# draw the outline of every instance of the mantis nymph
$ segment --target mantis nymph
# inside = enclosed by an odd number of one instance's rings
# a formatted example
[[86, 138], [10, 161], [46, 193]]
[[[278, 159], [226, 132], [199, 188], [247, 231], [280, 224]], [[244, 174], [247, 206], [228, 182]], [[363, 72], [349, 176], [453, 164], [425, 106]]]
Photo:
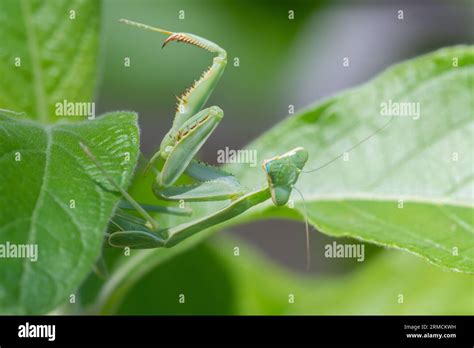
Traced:
[[[223, 118], [223, 112], [217, 105], [202, 109], [223, 73], [227, 60], [226, 51], [213, 42], [195, 35], [186, 33], [176, 33], [123, 19], [124, 23], [168, 35], [162, 47], [173, 41], [183, 42], [216, 53], [212, 64], [202, 75], [178, 100], [178, 104], [172, 127], [162, 140], [159, 150], [150, 161], [150, 165], [159, 158], [165, 160], [161, 172], [156, 171], [157, 175], [153, 187], [153, 192], [158, 198], [174, 201], [207, 201], [230, 200], [229, 204], [214, 213], [196, 220], [171, 227], [163, 228], [147, 212], [154, 210], [166, 213], [183, 215], [189, 213], [173, 207], [152, 207], [139, 205], [129, 194], [113, 181], [87, 147], [81, 144], [84, 151], [103, 173], [107, 179], [123, 196], [128, 203], [122, 202], [122, 209], [134, 208], [144, 220], [128, 214], [115, 214], [107, 238], [108, 244], [114, 247], [147, 248], [170, 247], [201, 231], [230, 219], [271, 198], [275, 206], [283, 206], [287, 204], [295, 184], [308, 159], [308, 153], [303, 147], [297, 147], [281, 155], [265, 160], [262, 165], [267, 181], [265, 187], [255, 190], [250, 190], [241, 185], [235, 177], [219, 168], [200, 163], [193, 158]], [[195, 183], [184, 186], [173, 186], [183, 174], [193, 178]], [[307, 261], [309, 266], [308, 238], [309, 239], [308, 225], [306, 219]], [[385, 125], [370, 136], [386, 126]]]

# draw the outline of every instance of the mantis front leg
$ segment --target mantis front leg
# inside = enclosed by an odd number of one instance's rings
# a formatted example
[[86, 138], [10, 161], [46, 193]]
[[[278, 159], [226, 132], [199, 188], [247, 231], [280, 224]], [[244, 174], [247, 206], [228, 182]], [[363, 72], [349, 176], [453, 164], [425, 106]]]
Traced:
[[[205, 167], [198, 169], [199, 165], [195, 162], [191, 165], [194, 157], [223, 118], [223, 111], [216, 105], [201, 111], [223, 73], [227, 62], [227, 52], [216, 44], [206, 39], [193, 34], [185, 33], [176, 33], [127, 20], [120, 20], [124, 23], [149, 30], [156, 31], [169, 36], [163, 43], [163, 47], [172, 41], [182, 42], [193, 45], [217, 54], [212, 64], [193, 85], [184, 92], [178, 99], [178, 103], [172, 127], [162, 140], [159, 151], [152, 158], [151, 163], [161, 157], [165, 161], [161, 173], [157, 176], [153, 191], [160, 198], [172, 200], [176, 199], [201, 200], [217, 200], [229, 198], [244, 192], [243, 188], [230, 175], [221, 171], [210, 169], [206, 172]], [[185, 172], [199, 182], [195, 185], [175, 188], [171, 187]]]

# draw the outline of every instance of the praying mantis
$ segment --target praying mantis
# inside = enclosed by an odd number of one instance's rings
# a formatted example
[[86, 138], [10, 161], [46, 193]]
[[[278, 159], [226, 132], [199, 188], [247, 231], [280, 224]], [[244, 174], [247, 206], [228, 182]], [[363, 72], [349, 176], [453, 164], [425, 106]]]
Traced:
[[[297, 147], [281, 155], [265, 160], [262, 165], [267, 179], [267, 186], [256, 190], [250, 190], [241, 185], [235, 177], [219, 168], [198, 162], [193, 158], [223, 118], [223, 112], [217, 105], [202, 109], [223, 73], [227, 62], [226, 51], [213, 42], [193, 34], [176, 33], [123, 19], [120, 22], [169, 35], [162, 47], [173, 41], [182, 42], [193, 45], [217, 54], [212, 64], [193, 85], [178, 98], [178, 104], [172, 127], [163, 139], [159, 149], [150, 161], [150, 166], [159, 158], [165, 160], [161, 172], [156, 171], [157, 175], [152, 188], [155, 195], [159, 198], [172, 201], [207, 201], [230, 200], [229, 204], [208, 216], [172, 227], [163, 228], [149, 215], [149, 210], [157, 210], [166, 213], [183, 215], [186, 213], [169, 207], [157, 208], [143, 206], [138, 203], [110, 177], [86, 145], [80, 143], [83, 150], [102, 172], [107, 179], [122, 195], [127, 202], [120, 207], [127, 209], [133, 207], [144, 220], [122, 214], [114, 217], [115, 228], [108, 234], [107, 241], [110, 246], [141, 249], [148, 248], [171, 247], [197, 233], [241, 214], [250, 208], [271, 198], [275, 205], [282, 206], [288, 202], [295, 183], [308, 158], [308, 153], [303, 147]], [[183, 186], [174, 186], [175, 182], [184, 174], [194, 179], [195, 183]]]
[[[126, 200], [120, 204], [121, 211], [134, 208], [141, 218], [128, 214], [120, 213], [115, 215], [106, 235], [107, 243], [113, 247], [138, 249], [172, 247], [199, 232], [228, 220], [269, 199], [277, 206], [285, 206], [288, 202], [293, 190], [299, 191], [304, 204], [303, 194], [294, 187], [309, 157], [308, 151], [301, 147], [297, 147], [283, 154], [264, 160], [262, 166], [266, 179], [266, 185], [260, 189], [251, 190], [242, 186], [234, 176], [217, 167], [204, 164], [195, 160], [195, 156], [223, 118], [223, 110], [216, 106], [202, 109], [223, 73], [227, 62], [227, 52], [216, 44], [206, 39], [193, 34], [172, 32], [121, 18], [122, 23], [168, 35], [162, 47], [173, 41], [181, 42], [199, 47], [216, 54], [211, 65], [194, 84], [180, 96], [172, 126], [161, 142], [159, 149], [151, 159], [149, 167], [160, 158], [165, 162], [160, 172], [155, 168], [156, 177], [152, 189], [155, 196], [161, 199], [172, 201], [230, 201], [227, 205], [207, 216], [172, 227], [162, 227], [148, 212], [157, 211], [169, 214], [190, 215], [189, 211], [171, 207], [145, 206], [138, 203], [110, 177], [86, 145], [80, 144], [86, 154], [100, 170], [104, 176]], [[187, 175], [195, 181], [192, 185], [176, 186], [176, 181], [183, 175]], [[307, 268], [310, 262], [309, 243], [309, 232], [305, 209], [306, 244]], [[387, 126], [390, 121], [348, 150], [348, 152]], [[325, 164], [309, 172], [318, 170], [339, 158], [342, 154]]]

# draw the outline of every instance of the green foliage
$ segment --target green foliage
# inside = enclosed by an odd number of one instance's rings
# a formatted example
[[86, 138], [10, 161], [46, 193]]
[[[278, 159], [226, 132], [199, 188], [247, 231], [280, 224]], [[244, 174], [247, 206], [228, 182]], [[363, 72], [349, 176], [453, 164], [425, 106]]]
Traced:
[[[59, 124], [52, 126], [41, 126], [30, 121], [21, 121], [4, 116], [0, 117], [0, 160], [2, 169], [0, 173], [0, 205], [2, 209], [0, 216], [0, 244], [38, 244], [38, 260], [34, 262], [20, 258], [2, 259], [0, 263], [0, 312], [5, 313], [40, 313], [50, 310], [72, 293], [92, 268], [99, 255], [105, 228], [119, 195], [103, 189], [110, 188], [97, 168], [80, 148], [79, 141], [87, 145], [111, 175], [121, 186], [126, 187], [131, 177], [138, 154], [138, 129], [136, 125], [136, 115], [132, 113], [118, 112], [106, 115], [94, 121], [74, 124]], [[130, 159], [125, 159], [128, 152]]]
[[91, 102], [96, 76], [96, 64], [99, 33], [100, 1], [90, 0], [72, 3], [67, 0], [46, 1], [38, 0], [1, 0], [0, 5], [0, 63], [0, 74], [2, 87], [0, 91], [0, 107], [24, 112], [30, 117], [44, 123], [56, 122], [60, 119], [54, 114], [55, 104], [65, 99], [71, 102]]
[[[117, 112], [106, 115], [97, 120], [71, 124], [42, 125], [38, 123], [53, 123], [61, 119], [54, 114], [56, 101], [91, 102], [95, 79], [100, 9], [100, 2], [94, 0], [77, 2], [72, 7], [69, 1], [0, 1], [0, 61], [1, 88], [0, 97], [0, 181], [0, 244], [7, 249], [9, 245], [27, 244], [37, 248], [37, 259], [34, 263], [27, 258], [0, 258], [0, 314], [44, 313], [50, 311], [73, 293], [90, 271], [99, 256], [104, 232], [118, 197], [79, 146], [79, 142], [86, 144], [118, 183], [125, 188], [129, 183], [138, 156], [139, 138], [136, 113]], [[23, 114], [8, 113], [2, 109], [12, 109]], [[26, 117], [40, 122], [27, 121]]]

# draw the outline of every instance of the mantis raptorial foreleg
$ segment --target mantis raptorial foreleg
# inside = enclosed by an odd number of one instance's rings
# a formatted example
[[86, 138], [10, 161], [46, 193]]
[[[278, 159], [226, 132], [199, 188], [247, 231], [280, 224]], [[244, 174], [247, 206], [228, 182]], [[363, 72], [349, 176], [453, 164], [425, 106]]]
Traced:
[[[172, 41], [182, 42], [193, 45], [217, 54], [212, 64], [193, 85], [184, 92], [178, 99], [178, 103], [172, 127], [162, 140], [159, 151], [152, 157], [151, 162], [161, 157], [165, 161], [160, 174], [156, 178], [153, 190], [158, 197], [170, 200], [219, 200], [231, 198], [245, 192], [241, 185], [229, 174], [225, 173], [221, 170], [203, 167], [195, 169], [201, 165], [192, 162], [194, 157], [223, 118], [223, 111], [216, 106], [201, 110], [211, 94], [224, 71], [227, 61], [226, 51], [213, 42], [193, 34], [185, 33], [175, 33], [128, 20], [122, 19], [124, 23], [149, 30], [156, 31], [169, 36], [163, 43], [163, 47]], [[171, 187], [185, 172], [190, 176], [197, 180], [196, 184], [184, 187]]]

